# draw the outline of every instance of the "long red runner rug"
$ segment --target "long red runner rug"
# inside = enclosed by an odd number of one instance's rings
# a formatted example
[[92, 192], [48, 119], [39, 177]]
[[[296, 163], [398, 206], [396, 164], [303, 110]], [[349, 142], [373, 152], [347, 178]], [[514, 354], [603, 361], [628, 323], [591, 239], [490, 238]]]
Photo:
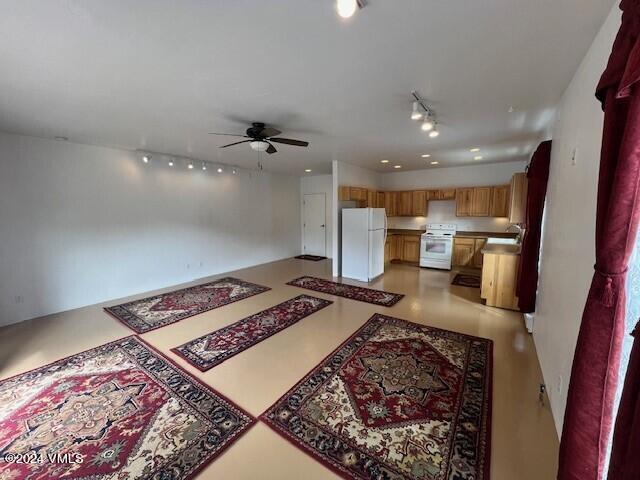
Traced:
[[45, 366], [0, 382], [0, 459], [0, 479], [38, 479], [77, 478], [98, 480], [103, 479], [190, 479], [243, 434], [255, 421], [251, 416], [218, 393], [198, 381], [137, 337], [131, 336], [60, 360]]
[[387, 307], [393, 306], [404, 297], [404, 295], [341, 283], [310, 276], [304, 276], [295, 279], [287, 283], [289, 285], [329, 294], [355, 300]]
[[106, 308], [104, 310], [122, 322], [137, 333], [142, 333], [162, 327], [201, 313], [244, 299], [269, 290], [270, 288], [231, 277], [226, 277], [215, 281], [142, 299]]
[[286, 328], [296, 323], [300, 320], [331, 304], [330, 301], [306, 295], [301, 295], [238, 321], [228, 326], [205, 335], [172, 349], [172, 351], [200, 370], [205, 371], [215, 366]]
[[270, 408], [260, 418], [282, 436], [315, 458], [336, 473], [347, 479], [489, 480], [492, 377], [492, 344], [489, 340], [434, 328], [379, 314], [375, 315]]

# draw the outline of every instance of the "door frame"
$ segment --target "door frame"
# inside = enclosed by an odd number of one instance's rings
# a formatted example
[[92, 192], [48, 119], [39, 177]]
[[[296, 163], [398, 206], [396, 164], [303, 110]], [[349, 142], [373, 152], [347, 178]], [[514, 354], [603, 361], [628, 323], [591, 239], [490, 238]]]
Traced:
[[324, 220], [324, 249], [323, 256], [327, 257], [327, 221], [327, 210], [326, 193], [322, 192], [316, 193], [307, 193], [303, 194], [302, 211], [302, 239], [303, 253], [306, 253], [306, 227], [305, 229], [306, 221], [306, 208], [306, 200], [308, 196], [314, 196], [318, 195], [322, 196], [323, 200]]

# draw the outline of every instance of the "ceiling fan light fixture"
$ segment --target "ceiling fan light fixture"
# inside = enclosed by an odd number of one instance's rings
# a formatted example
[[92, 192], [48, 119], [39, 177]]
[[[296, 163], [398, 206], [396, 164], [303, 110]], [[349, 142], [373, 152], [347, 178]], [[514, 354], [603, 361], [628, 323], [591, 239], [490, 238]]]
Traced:
[[261, 152], [265, 151], [269, 148], [269, 144], [267, 142], [263, 141], [252, 141], [251, 143], [250, 141], [250, 146], [254, 151], [258, 151]]
[[358, 7], [358, 0], [336, 0], [336, 5], [337, 11], [340, 17], [347, 19], [353, 16], [356, 11]]

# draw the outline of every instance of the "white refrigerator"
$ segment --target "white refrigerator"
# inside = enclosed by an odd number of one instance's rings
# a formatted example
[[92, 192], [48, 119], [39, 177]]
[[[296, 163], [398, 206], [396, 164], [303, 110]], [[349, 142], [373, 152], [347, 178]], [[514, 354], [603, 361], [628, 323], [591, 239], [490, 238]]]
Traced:
[[384, 273], [384, 248], [387, 231], [387, 218], [384, 208], [350, 208], [342, 210], [342, 277], [368, 282]]

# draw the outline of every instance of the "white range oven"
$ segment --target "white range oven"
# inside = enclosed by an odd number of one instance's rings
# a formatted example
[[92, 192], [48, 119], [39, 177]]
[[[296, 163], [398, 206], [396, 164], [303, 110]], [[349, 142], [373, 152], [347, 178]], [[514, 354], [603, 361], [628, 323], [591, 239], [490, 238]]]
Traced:
[[456, 233], [456, 224], [427, 224], [426, 231], [421, 237], [420, 262], [420, 267], [425, 267], [450, 270], [453, 248], [453, 240]]

